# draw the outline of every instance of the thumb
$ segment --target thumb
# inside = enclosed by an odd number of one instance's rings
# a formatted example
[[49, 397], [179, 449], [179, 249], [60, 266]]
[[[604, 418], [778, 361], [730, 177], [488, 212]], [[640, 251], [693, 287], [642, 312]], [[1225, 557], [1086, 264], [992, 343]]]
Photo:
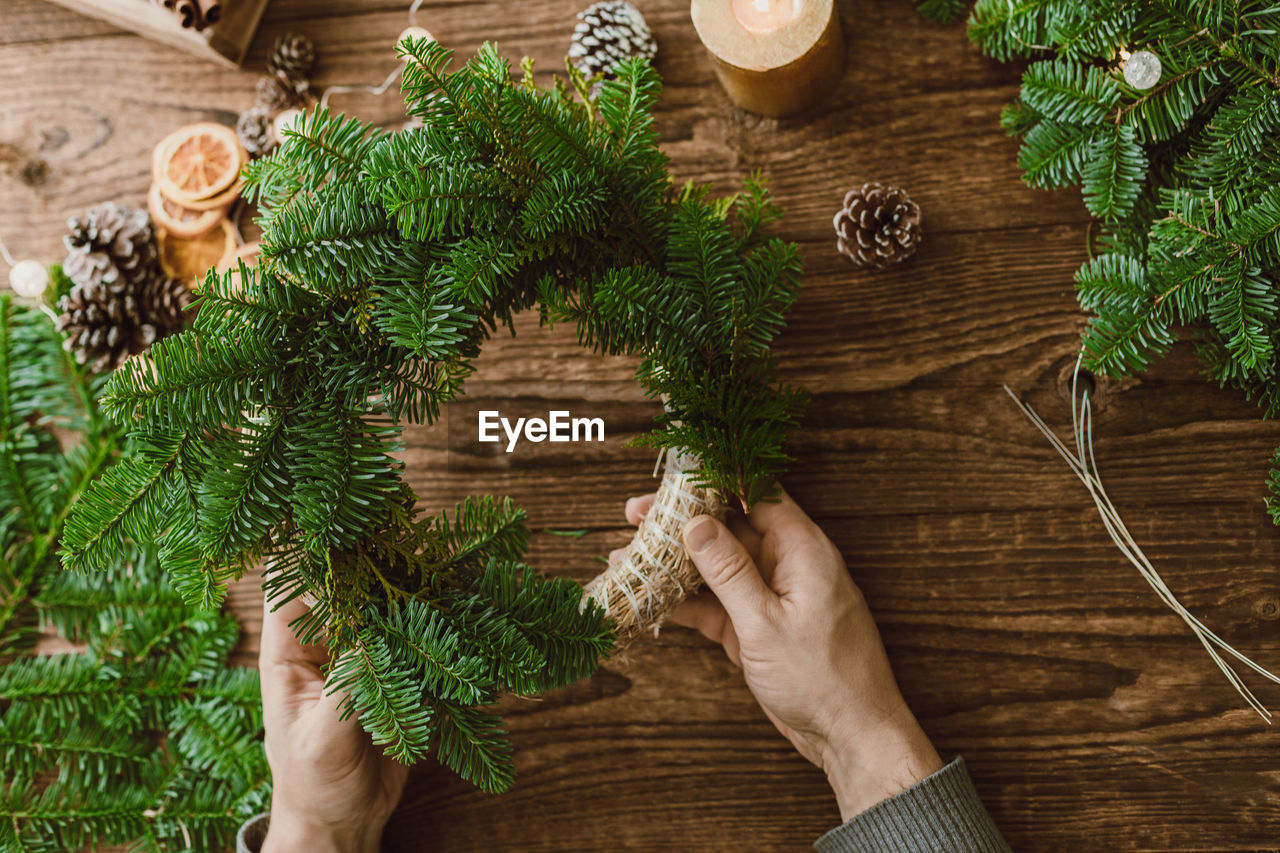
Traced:
[[770, 618], [779, 602], [777, 595], [767, 586], [752, 558], [735, 536], [720, 521], [704, 515], [695, 517], [685, 524], [683, 534], [686, 550], [708, 586], [717, 596], [735, 627]]

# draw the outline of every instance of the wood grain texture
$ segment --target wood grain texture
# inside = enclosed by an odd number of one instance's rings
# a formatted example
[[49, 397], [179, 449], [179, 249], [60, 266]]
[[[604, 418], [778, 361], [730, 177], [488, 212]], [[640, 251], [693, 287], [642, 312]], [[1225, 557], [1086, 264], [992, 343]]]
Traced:
[[[784, 376], [815, 391], [786, 485], [839, 544], [875, 612], [904, 692], [944, 756], [962, 752], [995, 819], [1018, 851], [1276, 850], [1280, 822], [1280, 752], [1276, 734], [1244, 707], [1179, 621], [1110, 546], [1080, 486], [1002, 392], [1007, 382], [1060, 428], [1068, 421], [1066, 384], [1082, 324], [1070, 278], [1087, 253], [1089, 225], [1077, 193], [1034, 193], [1018, 181], [1015, 144], [998, 129], [998, 109], [1015, 95], [1018, 70], [982, 59], [958, 27], [930, 26], [903, 0], [841, 0], [849, 67], [818, 115], [773, 122], [730, 108], [679, 0], [641, 0], [662, 49], [656, 62], [666, 81], [658, 120], [676, 178], [709, 180], [730, 191], [753, 169], [764, 169], [789, 215], [778, 232], [802, 244], [808, 274], [779, 351]], [[419, 771], [387, 836], [393, 850], [801, 850], [839, 818], [823, 779], [776, 734], [720, 652], [688, 631], [671, 629], [587, 682], [536, 701], [507, 701], [520, 774], [513, 792], [487, 798], [432, 767]], [[568, 329], [538, 330], [531, 320], [488, 346], [467, 394], [434, 430], [413, 430], [405, 456], [425, 506], [439, 509], [471, 493], [509, 494], [528, 509], [534, 529], [586, 529], [581, 540], [536, 533], [530, 558], [541, 568], [586, 581], [599, 568], [595, 558], [627, 540], [621, 500], [652, 488], [652, 455], [623, 447], [656, 411], [631, 380], [632, 361], [583, 354]], [[7, 0], [0, 49], [0, 233], [17, 255], [57, 259], [64, 218], [106, 197], [141, 203], [148, 181], [147, 151], [175, 125], [201, 119], [228, 122], [252, 100], [253, 72], [227, 72], [34, 0]], [[1271, 668], [1280, 668], [1280, 538], [1262, 513], [1266, 459], [1280, 434], [1236, 394], [1206, 385], [1185, 344], [1143, 377], [1099, 384], [1095, 430], [1099, 463], [1113, 498], [1174, 591], [1211, 627]], [[319, 47], [318, 83], [379, 81], [392, 66], [391, 42], [407, 22], [401, 3], [357, 0], [275, 0], [247, 67], [259, 67], [274, 36], [289, 28], [307, 32]], [[544, 75], [560, 67], [577, 4], [568, 0], [461, 2], [428, 2], [420, 21], [465, 55], [492, 38], [511, 56], [533, 55]], [[846, 189], [869, 179], [905, 185], [924, 210], [926, 243], [912, 262], [881, 274], [858, 273], [836, 254], [830, 220]], [[604, 445], [522, 445], [513, 455], [474, 441], [478, 408], [528, 414], [561, 407], [608, 421]], [[231, 594], [247, 630], [241, 660], [253, 662], [261, 596], [249, 579]], [[334, 105], [393, 126], [402, 115], [394, 94], [381, 99], [342, 96]], [[1280, 707], [1280, 690], [1260, 685], [1263, 700]]]

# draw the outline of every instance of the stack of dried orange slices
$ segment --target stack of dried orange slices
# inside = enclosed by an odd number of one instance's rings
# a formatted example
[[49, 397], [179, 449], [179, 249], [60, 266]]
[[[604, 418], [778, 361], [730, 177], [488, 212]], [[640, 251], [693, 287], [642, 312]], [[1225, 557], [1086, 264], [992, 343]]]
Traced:
[[237, 251], [236, 231], [227, 217], [228, 211], [240, 197], [243, 184], [241, 169], [249, 159], [233, 128], [213, 123], [199, 123], [184, 127], [168, 135], [154, 149], [152, 159], [153, 182], [148, 195], [148, 207], [158, 231], [161, 264], [168, 275], [193, 284], [210, 270], [234, 258]]

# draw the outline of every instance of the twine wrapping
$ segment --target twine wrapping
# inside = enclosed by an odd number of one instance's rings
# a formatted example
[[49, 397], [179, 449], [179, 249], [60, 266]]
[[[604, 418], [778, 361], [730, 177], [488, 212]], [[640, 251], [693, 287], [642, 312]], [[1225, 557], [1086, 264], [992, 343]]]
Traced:
[[594, 599], [615, 622], [616, 651], [620, 651], [647, 628], [656, 632], [671, 610], [701, 585], [701, 577], [685, 551], [681, 537], [684, 524], [692, 517], [705, 514], [723, 519], [725, 508], [717, 493], [694, 484], [692, 472], [698, 468], [698, 459], [672, 450], [667, 452], [664, 474], [653, 505], [619, 559], [586, 586], [584, 599]]

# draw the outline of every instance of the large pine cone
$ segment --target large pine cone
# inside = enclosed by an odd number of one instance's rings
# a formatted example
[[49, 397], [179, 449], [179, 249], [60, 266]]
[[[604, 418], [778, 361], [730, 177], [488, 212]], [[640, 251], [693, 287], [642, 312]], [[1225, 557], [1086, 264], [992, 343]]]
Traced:
[[273, 73], [280, 72], [293, 78], [301, 80], [307, 77], [314, 63], [315, 57], [314, 43], [306, 36], [298, 33], [289, 32], [278, 37], [274, 43], [268, 58], [267, 65], [268, 70]]
[[69, 253], [63, 264], [63, 272], [77, 285], [105, 284], [118, 291], [139, 285], [158, 273], [158, 249], [150, 217], [147, 211], [107, 202], [91, 208], [83, 217], [68, 219], [69, 234], [63, 239]]
[[115, 369], [130, 355], [143, 349], [156, 339], [156, 330], [154, 326], [140, 322], [137, 300], [131, 291], [115, 292], [104, 281], [85, 285], [76, 285], [59, 303], [60, 314], [57, 324], [58, 329], [65, 334], [64, 349], [72, 353], [79, 364], [89, 364], [92, 371], [99, 372]]
[[834, 225], [838, 238], [838, 250], [859, 265], [877, 269], [905, 260], [915, 253], [921, 240], [921, 213], [918, 205], [912, 201], [904, 190], [872, 182], [850, 192], [845, 196], [843, 208], [834, 216]]
[[155, 330], [155, 341], [182, 330], [185, 322], [184, 312], [190, 306], [193, 299], [192, 291], [184, 280], [160, 275], [147, 283], [138, 295], [137, 302], [146, 325], [152, 326]]
[[613, 76], [616, 67], [632, 57], [640, 57], [651, 61], [657, 52], [657, 45], [641, 12], [634, 6], [622, 0], [596, 3], [578, 14], [579, 22], [575, 27], [568, 55], [573, 64], [589, 78], [601, 72], [607, 77]]
[[190, 292], [183, 281], [158, 275], [137, 289], [117, 290], [105, 282], [77, 285], [58, 303], [57, 329], [65, 334], [63, 345], [82, 364], [88, 364], [93, 372], [113, 371], [131, 355], [141, 352], [158, 340], [181, 329], [184, 321], [183, 312], [191, 300]]

